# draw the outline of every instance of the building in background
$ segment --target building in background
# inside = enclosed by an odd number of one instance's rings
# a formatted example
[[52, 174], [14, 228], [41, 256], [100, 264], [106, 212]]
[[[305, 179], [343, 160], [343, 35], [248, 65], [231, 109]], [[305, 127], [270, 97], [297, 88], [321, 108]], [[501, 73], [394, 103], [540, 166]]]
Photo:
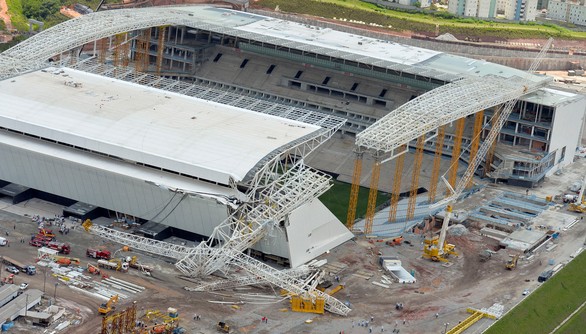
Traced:
[[586, 0], [566, 1], [568, 0], [550, 0], [547, 9], [547, 18], [554, 20], [580, 25], [586, 26]]
[[534, 21], [538, 13], [538, 0], [498, 0], [497, 5], [497, 12], [498, 16], [508, 20], [515, 21]]
[[486, 1], [478, 0], [451, 0], [448, 4], [448, 11], [455, 15], [468, 17], [487, 18], [494, 18], [496, 14], [496, 0], [490, 0]]
[[448, 11], [453, 14], [458, 16], [482, 18], [492, 19], [498, 16], [505, 19], [513, 21], [534, 21], [538, 12], [537, 7], [537, 0], [451, 0], [448, 4]]

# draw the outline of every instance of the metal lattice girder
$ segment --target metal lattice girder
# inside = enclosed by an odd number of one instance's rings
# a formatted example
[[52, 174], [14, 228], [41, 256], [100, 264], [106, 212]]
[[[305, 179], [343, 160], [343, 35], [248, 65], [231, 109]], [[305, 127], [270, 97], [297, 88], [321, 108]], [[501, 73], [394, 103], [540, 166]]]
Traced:
[[170, 24], [179, 25], [195, 20], [190, 19], [189, 12], [170, 8], [155, 10], [125, 9], [88, 14], [62, 23], [35, 35], [0, 54], [0, 79], [12, 76], [27, 71], [38, 69], [44, 67], [47, 61], [52, 57], [94, 41], [121, 33]]
[[[232, 277], [228, 279], [216, 280], [213, 282], [201, 284], [201, 285], [193, 288], [191, 287], [184, 287], [184, 290], [198, 292], [224, 290], [231, 289], [243, 286], [262, 284], [267, 284], [267, 282], [254, 275], [243, 275], [245, 276]], [[288, 277], [294, 277], [298, 278], [306, 276], [310, 274], [312, 269], [305, 265], [300, 267], [279, 271], [278, 273]]]
[[532, 76], [530, 79], [517, 77], [505, 78], [490, 75], [479, 78], [466, 78], [440, 87], [426, 93], [410, 101], [382, 118], [356, 136], [356, 145], [380, 152], [390, 152], [404, 143], [408, 143], [421, 135], [429, 132], [443, 125], [474, 113], [518, 98], [534, 91], [548, 84], [552, 78]]
[[306, 289], [302, 288], [305, 284], [297, 278], [288, 275], [259, 261], [240, 253], [231, 252], [229, 255], [232, 259], [234, 264], [245, 270], [251, 274], [259, 277], [270, 283], [295, 294], [308, 297], [314, 299], [319, 297], [325, 299], [325, 309], [329, 312], [345, 316], [352, 310], [335, 298], [319, 290], [310, 288]]
[[229, 249], [232, 251], [241, 252], [251, 247], [266, 235], [270, 227], [275, 225], [296, 208], [318, 197], [331, 187], [330, 177], [305, 165], [300, 161], [255, 195], [258, 199], [250, 198], [250, 202], [244, 203], [229, 217], [222, 223], [215, 227], [209, 242], [202, 243], [195, 248], [193, 252], [183, 258], [177, 263], [177, 267], [186, 274], [191, 276], [208, 275], [226, 268], [231, 262], [226, 252], [216, 250], [212, 243], [219, 242], [219, 250]]
[[132, 249], [135, 249], [167, 257], [178, 260], [184, 258], [186, 254], [192, 253], [193, 248], [169, 243], [135, 235], [124, 232], [122, 232], [102, 226], [93, 224], [88, 230], [93, 234], [99, 236], [107, 240], [119, 243], [128, 246]]

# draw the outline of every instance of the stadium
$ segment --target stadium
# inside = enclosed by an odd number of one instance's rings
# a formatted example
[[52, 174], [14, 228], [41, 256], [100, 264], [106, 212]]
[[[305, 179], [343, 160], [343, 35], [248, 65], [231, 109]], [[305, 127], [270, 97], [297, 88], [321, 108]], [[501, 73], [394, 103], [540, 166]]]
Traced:
[[[500, 133], [493, 156], [476, 173], [526, 187], [537, 185], [544, 177], [571, 163], [581, 137], [586, 101], [584, 96], [553, 87], [548, 78], [499, 65], [318, 26], [209, 6], [187, 6], [112, 10], [85, 15], [42, 32], [0, 55], [1, 134], [0, 157], [4, 194], [16, 197], [32, 190], [87, 205], [146, 221], [143, 230], [157, 239], [172, 233], [198, 239], [214, 235], [214, 229], [225, 221], [253, 220], [267, 231], [254, 247], [256, 255], [295, 267], [310, 260], [352, 238], [352, 234], [317, 198], [329, 188], [332, 175], [340, 181], [353, 182], [354, 141], [373, 155], [369, 163], [392, 160], [405, 145], [412, 147], [408, 157], [416, 162], [416, 139], [423, 134], [430, 134], [420, 150], [437, 154], [439, 128], [445, 128], [437, 167], [433, 154], [424, 156], [419, 164], [407, 162], [406, 175], [446, 168], [472, 160], [475, 138], [485, 139], [498, 105], [520, 98]], [[399, 183], [396, 176], [374, 186], [394, 194], [437, 188], [440, 181], [429, 172], [419, 184]], [[414, 207], [415, 215], [402, 208], [403, 219], [424, 217], [430, 212]], [[359, 183], [373, 188], [373, 180], [369, 175], [359, 178]], [[382, 175], [392, 175], [391, 162], [382, 165]]]

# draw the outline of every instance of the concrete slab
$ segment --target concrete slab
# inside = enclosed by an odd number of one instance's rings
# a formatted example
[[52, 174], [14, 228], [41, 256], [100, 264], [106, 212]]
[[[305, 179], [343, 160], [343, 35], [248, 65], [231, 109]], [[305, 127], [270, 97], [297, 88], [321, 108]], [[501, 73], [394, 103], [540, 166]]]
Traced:
[[513, 249], [525, 252], [526, 251], [534, 247], [541, 242], [546, 238], [546, 232], [542, 231], [522, 229], [513, 232], [506, 238], [505, 238], [499, 243], [503, 246], [509, 249]]

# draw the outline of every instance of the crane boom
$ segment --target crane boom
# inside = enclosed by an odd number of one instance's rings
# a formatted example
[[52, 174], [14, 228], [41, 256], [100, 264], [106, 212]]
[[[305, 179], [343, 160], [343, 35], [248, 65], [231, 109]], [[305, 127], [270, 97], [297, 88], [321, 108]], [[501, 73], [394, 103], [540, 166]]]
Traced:
[[[500, 114], [494, 114], [497, 118], [485, 139], [474, 157], [470, 162], [464, 174], [454, 189], [448, 184], [448, 188], [452, 193], [443, 200], [436, 203], [431, 207], [439, 207], [447, 204], [446, 211], [439, 238], [437, 245], [440, 254], [442, 254], [447, 230], [451, 216], [452, 208], [451, 204], [457, 200], [472, 179], [476, 170], [484, 158], [486, 154], [497, 137], [505, 123], [508, 119], [513, 109], [520, 97], [507, 101]], [[553, 42], [553, 38], [550, 38], [546, 43], [530, 67], [529, 71], [535, 71]], [[542, 80], [538, 82], [527, 82], [524, 88], [524, 93], [527, 94], [533, 92], [546, 85], [548, 81]], [[445, 178], [442, 178], [445, 183]]]

